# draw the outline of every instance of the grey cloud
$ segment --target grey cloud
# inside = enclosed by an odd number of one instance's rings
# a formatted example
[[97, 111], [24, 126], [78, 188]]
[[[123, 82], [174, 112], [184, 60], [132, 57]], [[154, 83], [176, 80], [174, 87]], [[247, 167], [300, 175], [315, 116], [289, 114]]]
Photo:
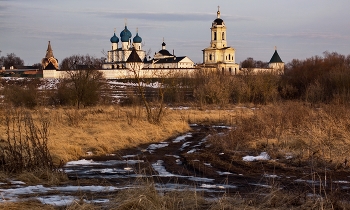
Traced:
[[[144, 12], [126, 12], [122, 11], [124, 12], [100, 12], [98, 13], [94, 12], [90, 12], [93, 14], [104, 17], [109, 18], [116, 18], [120, 19], [124, 18], [131, 19], [138, 19], [154, 21], [204, 21], [206, 22], [211, 21], [215, 18], [215, 14], [203, 13], [154, 13], [148, 12], [150, 13]], [[224, 16], [226, 17], [221, 17], [225, 20], [245, 21], [249, 21], [253, 20], [253, 18], [247, 17], [242, 17]]]
[[350, 37], [339, 34], [331, 33], [326, 33], [308, 32], [301, 32], [299, 33], [293, 33], [275, 34], [268, 34], [265, 36], [276, 37], [280, 37], [297, 38], [302, 38], [319, 39], [347, 39]]

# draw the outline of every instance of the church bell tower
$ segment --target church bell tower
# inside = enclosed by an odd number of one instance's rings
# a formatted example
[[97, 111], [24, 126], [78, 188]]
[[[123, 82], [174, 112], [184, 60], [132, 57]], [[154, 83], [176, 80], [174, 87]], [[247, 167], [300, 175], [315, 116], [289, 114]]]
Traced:
[[211, 29], [211, 47], [214, 48], [219, 49], [227, 47], [226, 34], [226, 27], [224, 22], [220, 17], [220, 7], [218, 7], [217, 16], [217, 18], [213, 21]]

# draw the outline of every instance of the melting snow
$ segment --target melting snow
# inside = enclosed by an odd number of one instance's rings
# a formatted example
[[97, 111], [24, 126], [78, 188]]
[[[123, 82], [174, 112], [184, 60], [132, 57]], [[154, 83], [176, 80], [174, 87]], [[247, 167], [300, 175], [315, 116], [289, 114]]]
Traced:
[[189, 151], [186, 153], [190, 154], [195, 152], [196, 150], [197, 149], [193, 149]]
[[37, 197], [35, 198], [41, 202], [41, 203], [46, 204], [57, 206], [65, 206], [70, 205], [78, 198], [71, 196], [67, 196], [54, 195], [50, 196]]
[[185, 142], [179, 150], [182, 151], [184, 150], [184, 148], [188, 147], [192, 142]]
[[269, 160], [270, 158], [270, 157], [266, 152], [262, 152], [259, 156], [247, 156], [243, 157], [243, 161], [252, 162], [252, 161], [263, 160]]
[[269, 178], [279, 178], [279, 176], [275, 175], [264, 174], [264, 177]]
[[232, 175], [232, 173], [230, 172], [224, 172], [218, 171], [216, 172], [220, 175]]
[[192, 177], [188, 179], [192, 181], [203, 182], [213, 182], [214, 180], [215, 179], [206, 178], [196, 177]]
[[82, 160], [74, 161], [67, 162], [65, 166], [69, 166], [82, 165], [101, 165], [101, 163], [95, 162], [93, 160], [89, 160], [83, 159]]
[[158, 144], [152, 144], [148, 146], [147, 151], [150, 151], [148, 152], [153, 153], [154, 151], [155, 150], [159, 148], [163, 148], [168, 146], [169, 144], [165, 142], [162, 142]]
[[173, 143], [178, 143], [185, 140], [187, 138], [188, 138], [192, 137], [192, 133], [187, 133], [187, 134], [180, 136], [179, 136], [173, 140]]
[[162, 164], [165, 162], [162, 160], [158, 160], [157, 162], [152, 164], [153, 169], [158, 172], [158, 173], [160, 177], [166, 177], [177, 176], [173, 174], [166, 171], [165, 167]]

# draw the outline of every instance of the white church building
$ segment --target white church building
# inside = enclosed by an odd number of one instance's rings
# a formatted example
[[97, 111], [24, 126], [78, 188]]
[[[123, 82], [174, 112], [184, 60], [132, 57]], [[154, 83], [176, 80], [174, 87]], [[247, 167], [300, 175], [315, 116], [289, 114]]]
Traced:
[[202, 69], [212, 71], [219, 71], [224, 74], [233, 75], [240, 75], [247, 74], [247, 72], [254, 74], [261, 73], [265, 72], [272, 73], [282, 74], [284, 69], [284, 64], [278, 54], [276, 48], [267, 68], [252, 68], [248, 69], [242, 68], [235, 62], [235, 56], [236, 50], [228, 45], [227, 38], [227, 29], [225, 23], [221, 17], [220, 8], [218, 8], [217, 15], [216, 19], [212, 22], [211, 33], [211, 39], [210, 46], [202, 50], [203, 52], [203, 63], [197, 67], [199, 67]]
[[[175, 73], [181, 73], [190, 74], [198, 70], [211, 71], [217, 71], [229, 75], [233, 75], [254, 74], [264, 72], [283, 74], [284, 70], [284, 64], [276, 50], [271, 58], [267, 68], [242, 68], [236, 63], [235, 58], [236, 50], [228, 45], [227, 34], [227, 29], [225, 23], [221, 17], [220, 8], [218, 8], [216, 19], [212, 22], [211, 31], [211, 37], [210, 46], [202, 50], [203, 54], [203, 63], [195, 66], [194, 62], [188, 56], [177, 56], [166, 49], [166, 44], [163, 39], [161, 50], [155, 53], [153, 57], [148, 59], [146, 53], [142, 48], [142, 40], [137, 29], [136, 34], [133, 38], [132, 34], [125, 23], [124, 29], [120, 33], [120, 38], [116, 35], [115, 30], [113, 35], [110, 39], [112, 49], [107, 52], [106, 62], [102, 64], [102, 71], [107, 79], [114, 79], [131, 78], [137, 70], [140, 77], [159, 77], [156, 75], [172, 75]], [[54, 60], [50, 42], [46, 57], [51, 57], [43, 59], [43, 67], [50, 66], [50, 70], [43, 69], [43, 78], [57, 78], [64, 77], [66, 71], [61, 71], [57, 69], [58, 63]]]

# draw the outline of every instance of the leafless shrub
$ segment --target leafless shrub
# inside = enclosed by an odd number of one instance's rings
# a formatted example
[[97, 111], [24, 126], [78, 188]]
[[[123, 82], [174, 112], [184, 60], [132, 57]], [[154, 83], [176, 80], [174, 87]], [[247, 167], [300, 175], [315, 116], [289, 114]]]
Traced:
[[79, 124], [83, 119], [84, 121], [85, 115], [85, 111], [81, 111], [76, 109], [65, 109], [64, 112], [65, 115], [67, 120], [68, 125], [73, 126], [79, 126]]
[[50, 170], [54, 169], [53, 161], [47, 146], [48, 140], [50, 122], [48, 117], [42, 115], [40, 119], [40, 124], [35, 123], [30, 113], [22, 110], [9, 110], [3, 120], [6, 127], [6, 133], [7, 139], [0, 144], [0, 155], [1, 159], [0, 162], [2, 170], [8, 173], [16, 173], [24, 171], [32, 171], [38, 169], [46, 169]]

